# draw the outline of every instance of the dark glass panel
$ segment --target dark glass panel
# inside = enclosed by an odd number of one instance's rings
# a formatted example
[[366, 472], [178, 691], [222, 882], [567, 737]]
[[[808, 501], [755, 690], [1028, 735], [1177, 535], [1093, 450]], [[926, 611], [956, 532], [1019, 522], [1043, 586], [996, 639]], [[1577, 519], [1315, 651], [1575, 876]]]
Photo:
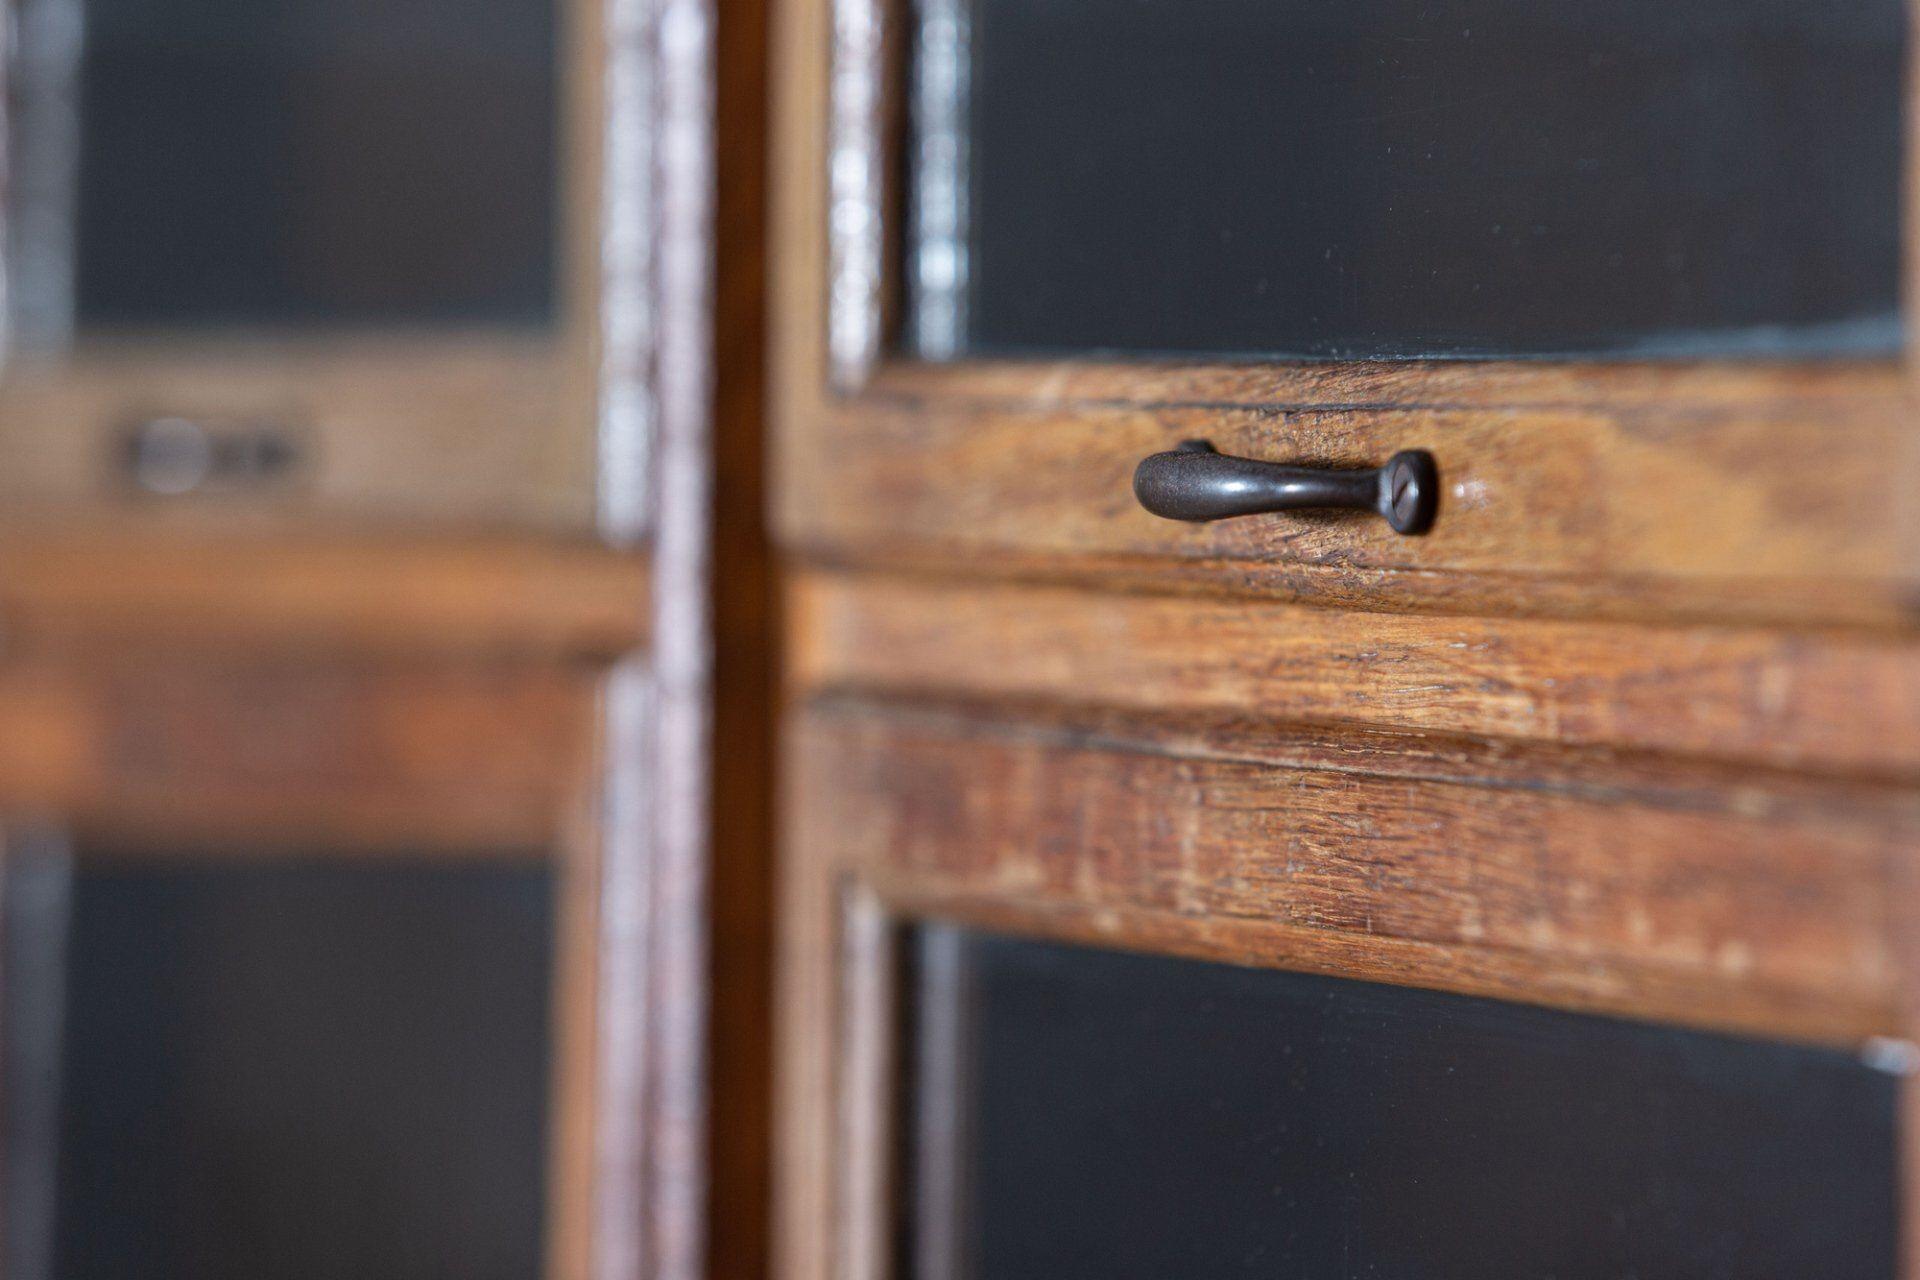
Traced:
[[916, 1219], [907, 1253], [920, 1275], [1016, 1280], [1310, 1276], [1323, 1280], [1484, 1280], [1488, 1276], [1607, 1280], [1628, 1276], [1888, 1280], [1896, 1273], [1896, 1077], [1844, 1054], [1356, 982], [1069, 947], [928, 927], [916, 931]]
[[554, 2], [540, 0], [83, 0], [86, 32], [80, 79], [80, 163], [77, 310], [81, 325], [539, 322], [552, 311], [556, 139]]
[[166, 868], [83, 864], [72, 882], [60, 1092], [55, 1274], [63, 1280], [258, 1280], [416, 1280], [424, 1276], [525, 1280], [541, 1269], [551, 926], [551, 874], [535, 867], [332, 864]]
[[1664, 357], [1892, 351], [1897, 347], [1904, 14], [1902, 0], [1458, 0], [920, 0], [908, 338], [924, 355], [1096, 353], [1345, 358], [1589, 355]]

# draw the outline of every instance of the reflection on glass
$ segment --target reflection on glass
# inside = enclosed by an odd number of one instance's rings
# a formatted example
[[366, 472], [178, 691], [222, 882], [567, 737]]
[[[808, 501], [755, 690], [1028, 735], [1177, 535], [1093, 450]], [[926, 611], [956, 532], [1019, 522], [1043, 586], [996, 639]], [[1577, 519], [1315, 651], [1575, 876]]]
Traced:
[[1903, 0], [1686, 0], [1472, 0], [1440, 6], [1421, 0], [917, 0], [908, 251], [907, 341], [923, 356], [1092, 354], [1350, 358], [1605, 355], [1666, 358], [1889, 352], [1897, 349], [1905, 18]]
[[1897, 1267], [1897, 1076], [1840, 1051], [1768, 1043], [1394, 987], [1021, 940], [932, 925], [913, 931], [910, 1169], [914, 1187], [909, 1256], [918, 1279], [1047, 1280], [1057, 1276], [1421, 1278], [1688, 1276], [1820, 1276], [1832, 1280], [1891, 1280]]

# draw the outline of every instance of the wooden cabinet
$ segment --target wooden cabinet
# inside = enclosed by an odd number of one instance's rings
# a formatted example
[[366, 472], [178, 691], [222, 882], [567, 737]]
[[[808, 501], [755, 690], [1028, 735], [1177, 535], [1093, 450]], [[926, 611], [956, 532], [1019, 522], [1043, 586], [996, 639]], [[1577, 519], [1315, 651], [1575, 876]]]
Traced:
[[[539, 973], [499, 984], [525, 1025], [550, 1015], [543, 1252], [552, 1275], [603, 1280], [1285, 1274], [1886, 1276], [1913, 1269], [1920, 738], [1920, 459], [1903, 297], [1911, 292], [1909, 13], [1903, 0], [1575, 4], [1490, 0], [776, 0], [677, 0], [160, 7], [123, 0], [18, 0], [11, 6], [0, 464], [0, 802], [4, 852], [6, 1265], [48, 1256], [49, 1108], [17, 1083], [58, 1064], [28, 1031], [59, 1024], [32, 910], [62, 846], [102, 877], [75, 915], [149, 963], [90, 952], [76, 978], [169, 977], [167, 938], [115, 935], [114, 918], [210, 867], [292, 878], [221, 891], [322, 899], [370, 867], [537, 879]], [[1364, 511], [1281, 510], [1191, 524], [1150, 515], [1132, 490], [1141, 461], [1192, 442], [1256, 463], [1364, 473], [1411, 449], [1435, 462], [1438, 515], [1415, 537]], [[233, 967], [337, 937], [320, 912], [301, 929], [225, 936]], [[88, 1043], [111, 1061], [122, 1024], [93, 1018]]]
[[[925, 1048], [929, 1009], [906, 961], [922, 926], [1418, 989], [1824, 1053], [1899, 1075], [1911, 1070], [1920, 651], [1914, 612], [1920, 458], [1897, 319], [1818, 351], [1796, 342], [1793, 317], [1758, 338], [1707, 323], [1685, 344], [1555, 350], [1545, 329], [1513, 359], [1468, 347], [1430, 359], [1354, 330], [1318, 331], [1321, 350], [1248, 356], [1240, 312], [1206, 358], [1209, 299], [1232, 295], [1235, 279], [1182, 282], [1113, 255], [1107, 269], [1137, 284], [1106, 307], [1192, 304], [1192, 314], [1102, 313], [1050, 286], [1101, 272], [1056, 208], [998, 207], [985, 222], [1042, 241], [997, 296], [1023, 298], [1025, 331], [1003, 310], [996, 344], [924, 316], [927, 236], [992, 257], [957, 220], [1047, 180], [1015, 169], [1042, 153], [1077, 218], [1162, 173], [1195, 174], [1193, 105], [1146, 74], [1161, 46], [1128, 45], [1103, 5], [1049, 3], [1058, 76], [1076, 84], [1114, 71], [1072, 62], [1098, 56], [1139, 71], [1120, 137], [1002, 66], [995, 84], [1035, 100], [955, 106], [954, 43], [1009, 5], [793, 0], [779, 7], [773, 480], [776, 534], [787, 555], [778, 1230], [783, 1277], [1041, 1274], [972, 1266], [957, 1243], [969, 1227], [916, 1214], [911, 1130], [964, 1131], [907, 1105], [915, 1081], [963, 1069]], [[1140, 459], [1193, 438], [1237, 456], [1322, 467], [1377, 467], [1400, 449], [1430, 450], [1442, 480], [1438, 520], [1418, 538], [1361, 515], [1273, 514], [1188, 526], [1147, 515], [1129, 490]], [[1131, 254], [1210, 269], [1259, 257], [1259, 246], [1212, 252], [1254, 216], [1291, 217], [1234, 195], [1225, 211], [1156, 191], [1159, 236], [1132, 206], [1113, 212]], [[1229, 73], [1248, 59], [1204, 60], [1208, 40], [1269, 39], [1297, 6], [1264, 6], [1251, 35], [1206, 6], [1141, 4], [1123, 27], [1162, 33], [1165, 57]], [[1848, 9], [1882, 38], [1835, 53], [1862, 78], [1899, 79], [1902, 13]], [[1887, 1247], [1825, 1274], [1887, 1274], [1896, 1218], [1911, 1238], [1911, 1173], [1879, 1188]], [[1857, 86], [1859, 164], [1900, 131], [1898, 95]], [[1602, 281], [1576, 197], [1542, 233], [1571, 243], [1566, 290]], [[1438, 167], [1380, 182], [1372, 197], [1456, 208], [1464, 192]], [[1826, 1121], [1818, 1109], [1760, 1135], [1755, 1161], [1789, 1166]], [[1239, 169], [1210, 176], [1311, 207], [1288, 174]], [[1856, 200], [1897, 202], [1899, 146], [1890, 146]], [[1205, 1230], [1201, 1189], [1161, 1208], [1167, 1235]], [[1391, 68], [1393, 37], [1449, 34], [1380, 25], [1352, 58]], [[1002, 159], [999, 187], [953, 197], [953, 183]], [[1697, 230], [1733, 235], [1739, 219], [1709, 199]], [[1649, 1147], [1648, 1184], [1693, 1175]], [[1349, 190], [1342, 233], [1382, 222]], [[1700, 1275], [1736, 1256], [1695, 1238]], [[1553, 45], [1525, 65], [1528, 93], [1552, 70]], [[1897, 245], [1867, 292], [1897, 292]], [[1066, 126], [1093, 130], [1083, 148], [1035, 134]], [[1600, 34], [1560, 32], [1578, 50], [1608, 48]], [[1563, 179], [1545, 164], [1513, 199]], [[1567, 1241], [1605, 1231], [1574, 1212]], [[1886, 204], [1847, 215], [1903, 225]], [[1405, 5], [1353, 11], [1422, 22]], [[1491, 251], [1474, 270], [1522, 270]], [[1436, 275], [1459, 265], [1436, 241]], [[1260, 63], [1278, 80], [1310, 68]], [[985, 110], [998, 133], [968, 137]], [[1737, 23], [1763, 7], [1719, 6]]]
[[[21, 0], [7, 5], [4, 363], [0, 368], [0, 632], [0, 825], [5, 825], [4, 1248], [8, 1276], [58, 1274], [54, 1239], [86, 1236], [85, 1214], [162, 1187], [175, 1198], [89, 1255], [111, 1275], [147, 1227], [171, 1242], [138, 1273], [216, 1275], [265, 1239], [282, 1274], [523, 1274], [534, 1256], [556, 1277], [695, 1276], [704, 1260], [707, 889], [712, 835], [765, 823], [760, 772], [729, 774], [727, 818], [711, 819], [709, 751], [757, 741], [759, 641], [737, 616], [759, 606], [751, 542], [731, 544], [727, 666], [747, 673], [715, 714], [712, 568], [716, 313], [748, 333], [735, 280], [758, 279], [747, 232], [720, 233], [733, 274], [716, 278], [716, 212], [751, 210], [752, 197], [716, 188], [715, 13], [708, 4], [429, 0], [361, 5], [139, 5], [110, 0]], [[86, 1130], [106, 1145], [64, 1156], [49, 1084], [63, 1071], [56, 1043], [16, 1032], [60, 1025], [62, 972], [74, 976], [98, 1099], [123, 1057], [130, 1122]], [[116, 1168], [124, 1156], [128, 1179], [78, 1203], [57, 1193], [59, 1168]], [[759, 357], [752, 341], [719, 357], [733, 404], [752, 404]], [[465, 907], [505, 880], [513, 890], [511, 928]], [[83, 964], [64, 966], [68, 919], [94, 922]], [[195, 1257], [180, 1222], [233, 1230]], [[84, 882], [62, 908], [44, 851]], [[168, 1170], [187, 1167], [220, 1187], [198, 1201]], [[106, 900], [141, 926], [123, 939], [94, 907]], [[748, 46], [757, 22], [728, 13], [724, 38]], [[412, 1121], [451, 1141], [405, 1146]], [[726, 112], [749, 114], [730, 79]], [[487, 1040], [494, 1013], [514, 1042]]]

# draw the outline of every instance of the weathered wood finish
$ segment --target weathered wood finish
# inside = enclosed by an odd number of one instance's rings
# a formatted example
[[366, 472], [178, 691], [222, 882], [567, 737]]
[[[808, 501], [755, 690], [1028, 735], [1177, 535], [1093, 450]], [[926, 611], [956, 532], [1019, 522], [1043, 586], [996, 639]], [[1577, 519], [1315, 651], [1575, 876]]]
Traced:
[[[1846, 1045], [1916, 1035], [1912, 891], [1920, 839], [1920, 465], [1909, 370], [1894, 362], [1689, 364], [1448, 363], [1268, 365], [1070, 361], [918, 365], [885, 354], [886, 255], [895, 207], [882, 182], [896, 103], [884, 78], [903, 9], [884, 0], [791, 0], [778, 10], [773, 517], [789, 559], [780, 966], [779, 1274], [792, 1280], [865, 1275], [885, 1266], [877, 1088], [890, 1047], [875, 1029], [873, 912], [1485, 995], [1572, 1009]], [[1129, 490], [1140, 457], [1196, 436], [1236, 454], [1371, 467], [1401, 447], [1432, 449], [1443, 473], [1441, 514], [1430, 536], [1399, 539], [1369, 520], [1273, 517], [1189, 527], [1146, 516]]]
[[[830, 86], [851, 104], [873, 97], [862, 134], [835, 117], [833, 138], [856, 161], [884, 172], [889, 108], [883, 55], [828, 67], [830, 0], [796, 0], [785, 13], [776, 297], [784, 322], [776, 349], [775, 446], [778, 529], [790, 546], [850, 561], [902, 556], [991, 572], [987, 555], [1015, 557], [1023, 574], [1096, 576], [1127, 560], [1133, 573], [1384, 608], [1423, 607], [1792, 620], [1814, 607], [1826, 621], [1911, 627], [1917, 586], [1910, 535], [1920, 524], [1920, 454], [1907, 441], [1907, 390], [1898, 364], [1559, 365], [1541, 362], [1249, 365], [990, 362], [928, 367], [885, 357], [851, 375], [846, 352], [828, 353], [829, 312], [889, 293], [830, 281], [826, 137]], [[1444, 479], [1442, 513], [1432, 535], [1408, 540], [1355, 521], [1259, 519], [1193, 529], [1157, 520], [1136, 508], [1127, 482], [1138, 458], [1192, 435], [1256, 457], [1374, 466], [1399, 447], [1434, 450]], [[899, 9], [875, 0], [844, 0], [848, 23], [878, 23], [881, 49]], [[836, 218], [850, 227], [886, 226], [892, 207], [884, 193]]]
[[[1447, 365], [1195, 370], [885, 366], [862, 396], [823, 404], [802, 429], [806, 444], [783, 450], [781, 527], [793, 545], [855, 563], [870, 555], [984, 568], [1003, 555], [1021, 575], [1108, 581], [1116, 567], [1157, 584], [1246, 591], [1363, 607], [1796, 621], [1812, 606], [1826, 622], [1910, 627], [1920, 592], [1901, 538], [1915, 476], [1901, 463], [1906, 395], [1898, 369], [1888, 365], [1788, 368], [1525, 368]], [[1363, 519], [1272, 516], [1192, 526], [1151, 517], [1132, 497], [1130, 478], [1139, 459], [1188, 438], [1207, 438], [1227, 453], [1328, 466], [1376, 466], [1403, 447], [1432, 449], [1442, 469], [1442, 511], [1431, 534], [1407, 539]]]
[[1286, 722], [1333, 722], [1440, 733], [1602, 746], [1910, 778], [1920, 774], [1920, 649], [1912, 639], [1843, 632], [1787, 632], [1718, 627], [1355, 613], [1299, 605], [926, 580], [882, 575], [800, 574], [791, 592], [792, 670], [801, 687], [853, 687], [1258, 716]]
[[873, 992], [875, 916], [933, 917], [1035, 936], [1460, 992], [1590, 1012], [1846, 1046], [1907, 1034], [1911, 967], [1907, 899], [1920, 837], [1920, 797], [1910, 788], [1575, 748], [1429, 735], [1278, 726], [1254, 717], [1140, 715], [1027, 703], [947, 704], [919, 694], [816, 697], [797, 710], [787, 734], [782, 986], [781, 1275], [811, 1279], [876, 1273], [890, 1243], [874, 1233], [892, 1190], [876, 1171], [890, 1140], [876, 1115], [891, 1049]]
[[1033, 704], [944, 704], [917, 693], [906, 697], [814, 699], [789, 726], [785, 989], [784, 1274], [839, 1276], [873, 1205], [832, 1193], [824, 1170], [854, 1157], [831, 1119], [860, 1104], [864, 1064], [846, 1058], [853, 1009], [842, 1005], [849, 904], [877, 899], [901, 917], [932, 915], [999, 929], [1248, 964], [1306, 970], [1760, 1034], [1849, 1044], [1902, 1031], [1905, 936], [1892, 895], [1911, 866], [1920, 809], [1912, 790], [1576, 749], [1428, 735], [1282, 728], [1257, 717], [1134, 715]]
[[1888, 894], [1902, 845], [1920, 826], [1920, 802], [1902, 791], [1820, 790], [1747, 778], [1736, 801], [1696, 777], [1659, 795], [1613, 777], [1598, 759], [1553, 778], [1517, 771], [1491, 778], [1461, 749], [1450, 780], [1405, 775], [1381, 741], [1302, 739], [1268, 745], [1289, 762], [1237, 757], [1229, 740], [1204, 757], [1166, 745], [1156, 724], [1125, 721], [1099, 729], [856, 702], [818, 705], [801, 720], [797, 753], [806, 847], [899, 907], [1037, 928], [1124, 946], [1175, 949], [1246, 963], [1305, 968], [1782, 1034], [1850, 1041], [1898, 1031], [1899, 968]]

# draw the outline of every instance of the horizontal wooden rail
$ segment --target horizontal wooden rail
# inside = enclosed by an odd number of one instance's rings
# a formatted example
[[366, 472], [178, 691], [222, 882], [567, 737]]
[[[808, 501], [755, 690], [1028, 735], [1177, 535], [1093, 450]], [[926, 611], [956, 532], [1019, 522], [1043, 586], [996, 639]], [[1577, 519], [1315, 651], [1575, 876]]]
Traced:
[[0, 658], [24, 645], [139, 642], [239, 647], [264, 645], [319, 650], [512, 653], [589, 661], [609, 660], [645, 643], [648, 582], [645, 557], [581, 539], [390, 529], [316, 529], [283, 521], [197, 521], [121, 519], [0, 524]]
[[1900, 1033], [1902, 973], [1892, 898], [1916, 832], [1913, 806], [1892, 789], [1875, 798], [1837, 790], [1824, 805], [1810, 804], [1802, 782], [1782, 779], [1783, 803], [1773, 804], [1766, 781], [1749, 779], [1741, 792], [1649, 803], [1568, 789], [1564, 776], [1529, 788], [1515, 770], [1496, 787], [1346, 772], [1328, 744], [1300, 746], [1291, 767], [1174, 755], [1144, 738], [1129, 744], [1042, 722], [927, 718], [911, 704], [831, 700], [806, 705], [792, 736], [790, 792], [803, 799], [791, 821], [803, 876], [867, 885], [896, 911], [1079, 941], [1364, 978], [1767, 1035], [1850, 1043]]
[[815, 571], [798, 575], [790, 592], [791, 676], [802, 689], [844, 688], [1249, 717], [1276, 723], [1331, 724], [1654, 753], [1802, 770], [1911, 780], [1920, 774], [1920, 638], [1880, 634], [1348, 612], [1281, 603], [972, 582], [932, 582], [888, 575]]

